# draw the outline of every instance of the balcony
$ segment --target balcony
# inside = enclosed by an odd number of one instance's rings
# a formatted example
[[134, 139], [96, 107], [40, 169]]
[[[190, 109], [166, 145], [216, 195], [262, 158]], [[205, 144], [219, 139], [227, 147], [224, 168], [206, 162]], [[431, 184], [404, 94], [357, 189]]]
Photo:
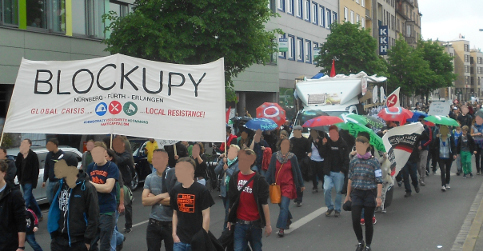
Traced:
[[372, 20], [371, 11], [369, 9], [365, 9], [365, 14], [366, 20]]

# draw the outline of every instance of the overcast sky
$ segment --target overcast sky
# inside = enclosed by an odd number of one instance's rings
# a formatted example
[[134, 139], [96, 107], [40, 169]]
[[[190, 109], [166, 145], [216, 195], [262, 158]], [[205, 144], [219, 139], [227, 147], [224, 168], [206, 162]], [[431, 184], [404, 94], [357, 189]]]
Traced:
[[418, 0], [420, 12], [422, 13], [422, 27], [421, 25], [423, 39], [444, 40], [456, 40], [460, 34], [466, 38], [464, 39], [470, 41], [470, 48], [479, 48], [483, 51], [483, 31], [480, 32], [479, 29], [483, 29], [483, 0]]

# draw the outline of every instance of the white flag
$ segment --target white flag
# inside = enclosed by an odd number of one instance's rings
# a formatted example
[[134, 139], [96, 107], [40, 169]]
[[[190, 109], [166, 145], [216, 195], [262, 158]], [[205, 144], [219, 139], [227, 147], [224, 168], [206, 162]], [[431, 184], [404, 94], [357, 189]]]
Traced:
[[400, 107], [400, 102], [399, 97], [400, 87], [399, 87], [387, 97], [386, 104], [387, 107]]

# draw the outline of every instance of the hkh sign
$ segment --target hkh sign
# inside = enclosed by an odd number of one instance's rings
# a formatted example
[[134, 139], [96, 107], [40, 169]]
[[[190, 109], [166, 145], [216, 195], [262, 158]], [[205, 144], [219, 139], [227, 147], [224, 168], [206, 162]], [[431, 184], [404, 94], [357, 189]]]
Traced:
[[388, 47], [388, 39], [389, 41], [388, 34], [388, 26], [379, 26], [379, 55], [387, 55]]

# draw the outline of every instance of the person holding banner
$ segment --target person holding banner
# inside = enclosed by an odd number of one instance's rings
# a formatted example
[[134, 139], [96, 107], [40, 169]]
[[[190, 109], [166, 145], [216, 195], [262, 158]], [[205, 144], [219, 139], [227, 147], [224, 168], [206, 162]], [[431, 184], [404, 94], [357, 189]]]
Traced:
[[59, 142], [56, 138], [52, 138], [47, 141], [46, 147], [49, 152], [46, 157], [44, 170], [43, 181], [42, 187], [45, 187], [47, 179], [49, 180], [46, 191], [46, 195], [50, 205], [52, 203], [54, 195], [54, 186], [56, 186], [59, 180], [55, 177], [54, 170], [54, 166], [56, 162], [64, 157], [64, 152], [58, 148]]
[[438, 162], [441, 172], [441, 180], [442, 186], [441, 190], [444, 192], [448, 189], [450, 189], [450, 174], [452, 162], [456, 159], [456, 153], [457, 155], [456, 148], [454, 138], [451, 134], [447, 125], [440, 125], [440, 134], [437, 135], [433, 143], [433, 147], [435, 156]]
[[158, 149], [158, 145], [156, 141], [152, 138], [148, 138], [150, 139], [146, 142], [145, 148], [145, 152], [147, 156], [147, 160], [150, 166], [152, 172], [154, 172], [154, 171], [152, 163], [152, 159], [154, 151], [154, 150]]

